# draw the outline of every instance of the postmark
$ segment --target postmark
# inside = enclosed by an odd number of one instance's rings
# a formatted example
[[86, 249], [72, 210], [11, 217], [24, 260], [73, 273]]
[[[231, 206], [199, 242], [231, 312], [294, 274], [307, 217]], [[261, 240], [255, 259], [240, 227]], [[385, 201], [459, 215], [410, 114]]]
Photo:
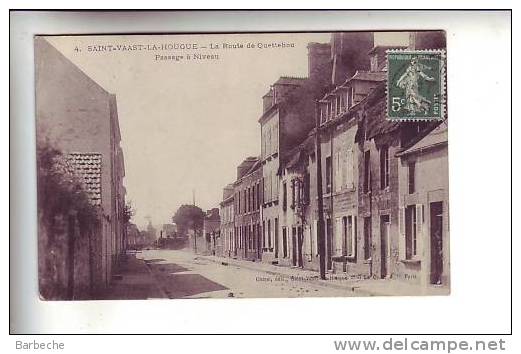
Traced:
[[446, 107], [445, 82], [445, 51], [441, 50], [387, 50], [387, 120], [410, 120], [414, 121], [429, 120], [444, 120]]

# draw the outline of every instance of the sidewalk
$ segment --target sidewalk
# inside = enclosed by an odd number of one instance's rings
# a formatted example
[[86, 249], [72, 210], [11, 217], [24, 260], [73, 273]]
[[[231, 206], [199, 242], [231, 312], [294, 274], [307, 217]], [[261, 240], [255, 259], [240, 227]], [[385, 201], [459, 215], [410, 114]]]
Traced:
[[114, 274], [111, 282], [108, 288], [101, 292], [97, 298], [100, 300], [124, 299], [131, 300], [140, 300], [158, 298], [167, 298], [167, 295], [159, 288], [155, 279], [145, 261], [136, 258], [135, 253], [127, 253], [122, 259]]
[[313, 284], [342, 290], [351, 291], [360, 296], [410, 296], [427, 295], [432, 296], [449, 295], [449, 290], [445, 287], [437, 287], [433, 286], [425, 287], [408, 283], [403, 281], [390, 279], [348, 279], [346, 275], [342, 273], [334, 274], [326, 274], [326, 280], [319, 279], [319, 273], [314, 271], [291, 267], [275, 265], [266, 263], [241, 260], [216, 256], [194, 255], [195, 258], [204, 259], [225, 266], [234, 266], [255, 271], [260, 271], [271, 275], [289, 278], [295, 281], [308, 282]]

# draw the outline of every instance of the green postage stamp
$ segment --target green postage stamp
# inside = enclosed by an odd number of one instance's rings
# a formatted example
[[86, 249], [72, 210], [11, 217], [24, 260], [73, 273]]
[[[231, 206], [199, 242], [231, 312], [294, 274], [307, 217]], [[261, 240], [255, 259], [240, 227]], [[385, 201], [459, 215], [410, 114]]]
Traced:
[[445, 87], [445, 52], [441, 50], [387, 50], [387, 120], [439, 120], [444, 119], [446, 106]]

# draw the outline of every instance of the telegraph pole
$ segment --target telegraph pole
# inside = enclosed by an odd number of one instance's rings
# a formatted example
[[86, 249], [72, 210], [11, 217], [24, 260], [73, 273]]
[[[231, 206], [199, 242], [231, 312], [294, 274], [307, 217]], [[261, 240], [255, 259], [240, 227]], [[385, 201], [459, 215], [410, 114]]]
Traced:
[[321, 279], [326, 279], [326, 250], [324, 230], [323, 196], [322, 191], [322, 177], [321, 154], [320, 129], [320, 114], [318, 101], [315, 101], [315, 117], [316, 125], [315, 138], [316, 168], [317, 174], [316, 178], [317, 184], [318, 206], [318, 220], [317, 225], [318, 247], [319, 254], [320, 276]]

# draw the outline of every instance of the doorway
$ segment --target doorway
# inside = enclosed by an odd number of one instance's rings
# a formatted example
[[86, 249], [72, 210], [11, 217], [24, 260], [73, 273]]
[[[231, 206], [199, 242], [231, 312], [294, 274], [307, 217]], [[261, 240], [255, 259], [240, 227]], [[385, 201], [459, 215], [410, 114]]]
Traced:
[[390, 230], [390, 219], [389, 215], [380, 215], [380, 228], [381, 240], [380, 244], [381, 246], [380, 250], [381, 258], [381, 269], [380, 276], [382, 279], [388, 277], [390, 273], [389, 265], [390, 255], [390, 244], [389, 240]]
[[442, 285], [443, 264], [443, 202], [432, 202], [430, 205], [430, 230], [431, 262], [430, 282], [431, 284]]

